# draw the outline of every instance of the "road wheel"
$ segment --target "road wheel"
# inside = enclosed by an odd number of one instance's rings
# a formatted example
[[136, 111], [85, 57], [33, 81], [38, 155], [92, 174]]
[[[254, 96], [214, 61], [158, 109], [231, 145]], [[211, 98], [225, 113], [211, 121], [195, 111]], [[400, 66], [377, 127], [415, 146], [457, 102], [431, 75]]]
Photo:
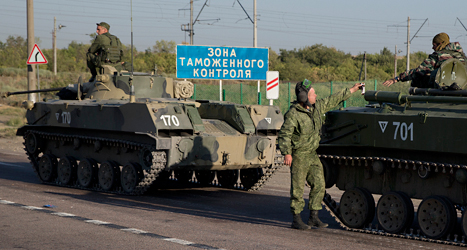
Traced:
[[401, 232], [407, 228], [410, 227], [413, 221], [414, 215], [413, 203], [409, 197], [403, 193], [399, 192], [390, 192], [385, 194], [379, 199], [376, 211], [377, 219], [381, 227], [386, 231], [390, 233], [397, 233]]
[[421, 230], [427, 237], [435, 239], [439, 239], [445, 236], [451, 232], [455, 226], [457, 218], [457, 214], [453, 205], [447, 198], [440, 196], [429, 196], [422, 201], [418, 208], [417, 214], [419, 225]]
[[48, 154], [44, 154], [40, 159], [38, 163], [38, 173], [41, 180], [45, 182], [49, 182], [53, 181], [56, 176], [57, 166], [57, 159], [52, 155]]
[[121, 175], [121, 185], [123, 189], [126, 193], [130, 193], [134, 192], [137, 186], [141, 179], [141, 174], [142, 172], [139, 167], [135, 164], [127, 164], [122, 168]]
[[77, 164], [75, 160], [69, 157], [63, 157], [65, 158], [61, 158], [58, 164], [57, 170], [58, 180], [61, 185], [70, 185], [75, 179], [76, 178]]
[[116, 166], [116, 164], [109, 162], [105, 162], [99, 165], [98, 176], [99, 185], [103, 190], [108, 191], [112, 189], [116, 184], [119, 176], [120, 175], [118, 166]]
[[373, 196], [366, 189], [357, 187], [345, 191], [341, 198], [339, 208], [340, 213], [342, 220], [344, 224], [351, 228], [362, 228], [373, 220], [375, 212], [375, 204]]
[[77, 175], [78, 183], [83, 187], [87, 188], [91, 186], [96, 176], [96, 173], [94, 161], [89, 159], [84, 159], [79, 162], [77, 170]]

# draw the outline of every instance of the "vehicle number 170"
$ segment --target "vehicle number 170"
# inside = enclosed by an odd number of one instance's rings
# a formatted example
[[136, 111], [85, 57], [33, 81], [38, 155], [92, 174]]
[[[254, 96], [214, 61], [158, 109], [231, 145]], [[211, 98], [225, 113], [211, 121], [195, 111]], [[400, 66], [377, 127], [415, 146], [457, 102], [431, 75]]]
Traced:
[[396, 140], [400, 135], [400, 139], [403, 141], [406, 141], [409, 137], [410, 141], [413, 141], [413, 123], [410, 123], [410, 125], [406, 125], [408, 124], [404, 122], [393, 122], [393, 124], [395, 127], [394, 136], [394, 140]]

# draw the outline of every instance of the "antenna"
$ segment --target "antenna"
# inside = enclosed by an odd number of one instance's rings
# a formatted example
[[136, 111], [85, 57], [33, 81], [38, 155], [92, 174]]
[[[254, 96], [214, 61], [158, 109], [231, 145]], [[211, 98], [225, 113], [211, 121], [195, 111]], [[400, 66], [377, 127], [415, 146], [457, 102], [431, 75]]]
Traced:
[[133, 30], [132, 5], [132, 0], [130, 0], [131, 8], [130, 7], [131, 11], [131, 71], [129, 80], [130, 90], [130, 102], [135, 102], [135, 99], [134, 86], [132, 82], [133, 80], [134, 67], [133, 66]]
[[133, 26], [132, 9], [132, 0], [130, 0], [131, 8], [131, 19], [130, 17], [131, 21], [131, 78], [133, 75], [133, 69], [134, 71], [133, 64]]

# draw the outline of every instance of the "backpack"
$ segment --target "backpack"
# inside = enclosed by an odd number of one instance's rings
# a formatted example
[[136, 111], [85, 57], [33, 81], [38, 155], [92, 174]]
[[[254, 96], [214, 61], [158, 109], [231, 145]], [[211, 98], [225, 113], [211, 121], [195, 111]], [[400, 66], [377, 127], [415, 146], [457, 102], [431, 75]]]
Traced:
[[109, 34], [110, 42], [110, 46], [104, 49], [103, 62], [108, 63], [116, 63], [121, 62], [123, 54], [121, 43], [119, 39], [115, 36]]

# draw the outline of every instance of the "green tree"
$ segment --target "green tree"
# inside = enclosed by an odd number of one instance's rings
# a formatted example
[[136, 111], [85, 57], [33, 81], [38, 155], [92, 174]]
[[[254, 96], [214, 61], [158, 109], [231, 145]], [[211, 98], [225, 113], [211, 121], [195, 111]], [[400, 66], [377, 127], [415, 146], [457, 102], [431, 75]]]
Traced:
[[0, 53], [0, 67], [25, 68], [28, 55], [27, 46], [27, 40], [20, 36], [13, 37], [15, 36], [9, 36], [5, 42], [0, 45], [1, 48]]
[[161, 41], [156, 41], [156, 45], [153, 46], [153, 52], [156, 53], [176, 53], [176, 43], [177, 42], [173, 41], [159, 40]]
[[345, 54], [344, 52], [336, 50], [335, 48], [329, 48], [320, 44], [316, 44], [311, 46], [306, 47], [297, 51], [297, 56], [302, 59], [308, 63], [313, 67], [316, 66], [320, 67], [325, 66], [338, 67], [346, 58], [351, 58], [350, 54]]

